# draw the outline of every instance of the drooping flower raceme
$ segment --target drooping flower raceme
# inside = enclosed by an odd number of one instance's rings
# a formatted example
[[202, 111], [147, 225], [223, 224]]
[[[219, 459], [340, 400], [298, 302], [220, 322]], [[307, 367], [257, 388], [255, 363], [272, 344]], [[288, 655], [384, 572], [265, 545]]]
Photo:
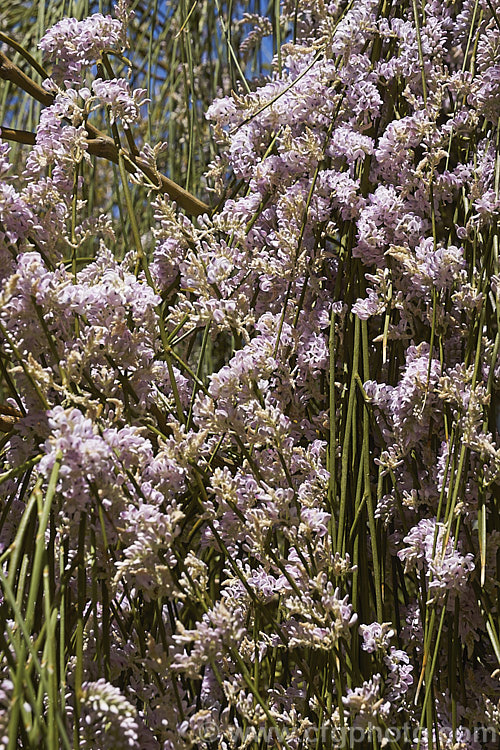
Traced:
[[45, 59], [55, 63], [52, 73], [53, 78], [61, 83], [68, 83], [81, 84], [81, 72], [88, 66], [100, 59], [101, 54], [108, 49], [119, 48], [124, 45], [124, 25], [121, 20], [97, 13], [81, 21], [74, 18], [64, 18], [47, 31], [39, 44]]

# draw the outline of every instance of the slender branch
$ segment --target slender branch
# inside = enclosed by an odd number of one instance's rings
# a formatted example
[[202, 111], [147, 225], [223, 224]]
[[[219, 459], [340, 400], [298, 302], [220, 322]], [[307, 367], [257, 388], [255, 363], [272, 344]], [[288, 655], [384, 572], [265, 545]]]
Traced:
[[49, 77], [48, 73], [30, 53], [19, 43], [4, 33], [0, 31], [0, 41], [9, 46], [21, 55], [31, 67], [33, 67], [42, 78], [45, 79]]
[[[147, 162], [139, 156], [122, 149], [126, 168], [130, 173], [134, 173], [137, 166], [154, 184], [160, 183], [159, 192], [166, 193], [171, 199], [175, 201], [190, 215], [198, 215], [211, 212], [210, 206], [197, 198], [166, 176], [151, 168]], [[10, 61], [6, 55], [0, 51], [0, 79], [9, 81], [22, 89], [46, 107], [54, 102], [54, 95], [46, 91]], [[119, 155], [118, 149], [113, 140], [92, 125], [87, 122], [86, 129], [89, 134], [88, 145], [88, 150], [90, 154], [104, 158], [117, 164]], [[36, 134], [26, 131], [1, 127], [1, 138], [29, 145], [34, 145], [36, 141]]]
[[10, 61], [8, 57], [0, 50], [0, 78], [10, 82], [19, 87], [35, 99], [44, 105], [47, 106], [53, 103], [54, 95], [46, 91], [28, 76], [23, 71]]
[[1, 126], [0, 129], [0, 136], [3, 140], [12, 141], [23, 144], [30, 145], [35, 145], [36, 141], [36, 137], [34, 133], [29, 131], [14, 129]]

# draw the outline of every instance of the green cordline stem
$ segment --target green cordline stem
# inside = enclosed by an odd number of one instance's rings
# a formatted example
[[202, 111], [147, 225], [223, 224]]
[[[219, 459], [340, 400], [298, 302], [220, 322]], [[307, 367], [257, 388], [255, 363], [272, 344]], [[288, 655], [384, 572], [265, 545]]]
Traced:
[[349, 457], [351, 442], [353, 438], [352, 433], [353, 417], [355, 409], [356, 387], [356, 382], [355, 377], [358, 373], [360, 346], [360, 320], [356, 315], [354, 329], [354, 343], [352, 367], [351, 378], [346, 419], [346, 428], [342, 448], [340, 502], [337, 541], [337, 551], [343, 548], [344, 529], [346, 513], [347, 499], [347, 490], [349, 470]]
[[15, 357], [18, 361], [24, 373], [30, 382], [36, 392], [39, 399], [45, 411], [48, 411], [50, 407], [48, 402], [38, 385], [31, 374], [25, 362], [25, 358], [21, 355], [16, 345], [12, 341], [5, 328], [0, 321], [0, 331], [11, 348]]
[[420, 28], [420, 24], [417, 4], [416, 0], [412, 0], [415, 25], [416, 30], [417, 42], [420, 64], [421, 69], [422, 87], [424, 105], [426, 106], [427, 102], [427, 88], [425, 74], [421, 36]]
[[[422, 731], [425, 719], [427, 724], [429, 748], [432, 748], [433, 743], [432, 738], [432, 731], [434, 722], [433, 713], [433, 706], [430, 701], [432, 690], [432, 680], [435, 670], [437, 662], [438, 652], [441, 637], [443, 629], [446, 612], [446, 602], [449, 596], [446, 594], [442, 607], [441, 615], [438, 630], [434, 647], [434, 651], [431, 663], [426, 665], [425, 688], [419, 732], [418, 742], [416, 750], [420, 750], [422, 735]], [[433, 617], [435, 614], [435, 610], [433, 610]]]
[[78, 750], [80, 743], [79, 723], [81, 715], [82, 687], [83, 681], [83, 646], [84, 626], [83, 617], [85, 605], [86, 572], [84, 561], [86, 527], [86, 516], [84, 512], [80, 519], [78, 542], [78, 553], [79, 557], [77, 581], [78, 581], [77, 621], [75, 635], [75, 655], [76, 659], [75, 670], [75, 704], [74, 709], [75, 715], [73, 737], [73, 744], [74, 750]]
[[497, 15], [495, 7], [492, 5], [491, 0], [487, 0], [488, 7], [489, 7], [496, 24], [498, 29], [500, 30], [500, 20]]
[[247, 94], [251, 92], [250, 87], [242, 70], [230, 40], [230, 30], [228, 26], [226, 26], [220, 4], [218, 0], [216, 0], [216, 5], [223, 34], [226, 38], [227, 47], [234, 65], [240, 77]]
[[[352, 566], [356, 568], [352, 574], [352, 590], [351, 599], [354, 610], [358, 613], [364, 611], [368, 611], [364, 603], [366, 588], [360, 586], [360, 551], [361, 547], [360, 542], [360, 535], [356, 534], [353, 539], [351, 551], [352, 558]], [[352, 634], [351, 662], [352, 670], [352, 677], [348, 671], [346, 679], [346, 685], [348, 689], [353, 689], [353, 677], [356, 685], [360, 675], [359, 650], [358, 646], [359, 640], [359, 636], [356, 632]], [[361, 491], [361, 480], [358, 487]], [[361, 500], [360, 506], [364, 503]]]
[[[187, 166], [187, 170], [185, 178], [185, 189], [189, 190], [193, 160], [194, 147], [195, 107], [195, 99], [193, 83], [194, 81], [194, 68], [190, 34], [182, 34], [183, 41], [187, 38], [187, 44], [182, 44], [182, 48], [186, 55], [189, 77], [189, 85], [190, 91], [188, 91], [187, 79], [185, 81], [186, 99], [186, 105], [189, 127]], [[183, 65], [183, 74], [186, 79], [186, 69]], [[182, 0], [182, 11], [185, 11], [184, 0]], [[185, 22], [186, 23], [189, 17], [189, 12]]]
[[[149, 35], [148, 46], [147, 77], [147, 84], [148, 98], [152, 99], [153, 95], [152, 80], [152, 72], [153, 64], [152, 66], [153, 54], [153, 40], [155, 35], [158, 7], [158, 0], [155, 0], [153, 9], [153, 13], [151, 21], [151, 30]], [[148, 107], [148, 124], [147, 139], [150, 144], [152, 141], [151, 112]]]
[[187, 373], [193, 380], [197, 384], [198, 388], [208, 395], [209, 392], [208, 389], [202, 381], [198, 379], [195, 373], [182, 359], [168, 343], [165, 344], [165, 352], [164, 356], [167, 360], [167, 356], [171, 356], [179, 365], [179, 367]]
[[165, 341], [163, 342], [164, 346], [169, 346], [173, 344], [178, 344], [183, 338], [193, 334], [196, 330], [195, 328], [191, 329], [176, 340], [174, 340], [178, 332], [182, 329], [190, 317], [186, 314], [178, 324], [174, 328], [170, 333], [166, 335]]
[[[30, 654], [31, 660], [29, 669], [35, 669], [46, 694], [49, 694], [46, 672], [42, 667], [37, 654], [38, 641], [34, 644], [32, 640], [30, 630], [27, 626], [27, 620], [23, 617], [9, 581], [0, 568], [0, 584], [6, 599], [13, 612], [14, 618], [19, 630], [15, 635], [7, 625], [6, 627], [9, 639], [18, 656], [16, 678], [14, 694], [16, 694], [16, 684], [21, 689], [26, 688], [31, 706], [36, 707], [37, 700], [31, 679], [23, 680], [23, 675], [29, 676], [25, 669], [26, 661], [26, 651]], [[9, 738], [11, 730], [15, 733], [17, 729], [21, 701], [14, 699], [11, 705], [11, 712], [9, 718]], [[58, 728], [63, 738], [65, 732], [61, 717], [57, 714]], [[17, 645], [19, 632], [22, 637], [22, 643]], [[17, 737], [14, 738], [13, 750], [17, 747]], [[44, 723], [40, 727], [44, 732]]]
[[62, 453], [59, 451], [56, 456], [53, 468], [50, 477], [45, 499], [42, 502], [42, 494], [39, 487], [35, 488], [34, 493], [38, 507], [39, 524], [35, 540], [35, 555], [30, 580], [30, 587], [26, 609], [26, 621], [28, 629], [31, 629], [34, 617], [35, 601], [38, 594], [40, 580], [42, 575], [44, 557], [46, 553], [45, 546], [45, 533], [48, 523], [52, 502], [54, 498], [60, 469], [62, 460]]
[[[119, 169], [130, 222], [138, 257], [138, 261], [143, 268], [148, 285], [154, 290], [155, 288], [144, 253], [136, 219], [124, 164], [123, 156], [120, 150], [119, 155]], [[178, 419], [181, 423], [185, 423], [184, 415], [170, 357], [173, 352], [167, 344], [165, 351], [165, 357], [175, 401]], [[166, 333], [164, 327], [164, 322], [160, 311], [157, 311], [160, 318], [158, 318], [164, 344], [166, 343]], [[195, 382], [199, 382], [197, 376]]]
[[11, 544], [6, 552], [10, 551], [9, 570], [7, 578], [9, 585], [14, 586], [14, 582], [19, 568], [19, 559], [23, 551], [24, 537], [31, 521], [31, 516], [33, 511], [36, 506], [36, 497], [33, 491], [30, 497], [23, 513], [15, 539]]
[[[344, 537], [344, 542], [340, 551], [342, 556], [346, 553], [347, 542], [352, 542], [354, 552], [359, 556], [359, 534], [357, 524], [361, 514], [365, 503], [365, 498], [363, 494], [363, 463], [361, 460], [358, 465], [355, 496], [353, 505], [354, 507], [354, 519], [349, 529], [350, 534], [347, 540], [347, 533]], [[358, 593], [359, 569], [353, 572], [352, 597], [352, 603], [356, 612], [358, 611]], [[357, 565], [358, 559], [353, 557], [353, 565]], [[358, 547], [355, 546], [358, 542]]]
[[487, 617], [486, 628], [488, 634], [498, 662], [500, 665], [500, 643], [499, 638], [495, 630], [492, 614], [490, 612], [486, 613]]
[[332, 542], [332, 548], [334, 555], [337, 550], [336, 541], [336, 536], [337, 532], [334, 511], [337, 491], [336, 468], [337, 425], [336, 414], [335, 373], [335, 324], [336, 314], [332, 308], [330, 318], [329, 345], [329, 437], [328, 460], [327, 468], [329, 472], [328, 493], [331, 518], [330, 525], [330, 534]]
[[[329, 129], [322, 152], [322, 156], [316, 166], [308, 193], [304, 210], [304, 214], [298, 239], [293, 266], [293, 274], [295, 274], [296, 266], [307, 222], [309, 210], [320, 169], [321, 162], [324, 157], [325, 150], [329, 142], [329, 137], [333, 129], [335, 122], [334, 118]], [[282, 330], [285, 320], [292, 287], [295, 281], [295, 276], [292, 276], [288, 285], [278, 330], [274, 352], [274, 357], [277, 358]], [[301, 302], [298, 306], [295, 319], [297, 320], [307, 287], [307, 274], [306, 280], [303, 286], [301, 297]]]
[[193, 383], [193, 387], [188, 415], [186, 422], [186, 430], [189, 429], [191, 422], [194, 403], [198, 388], [197, 387], [197, 381], [201, 381], [201, 376], [204, 362], [204, 358], [210, 330], [210, 324], [207, 324], [204, 330], [196, 372], [196, 376], [197, 380]]
[[[443, 548], [445, 550], [451, 529], [451, 526], [461, 484], [461, 481], [468, 449], [466, 445], [462, 443], [461, 447], [456, 477], [455, 478], [453, 493], [449, 499], [445, 515], [447, 519], [446, 523], [447, 527], [445, 538], [443, 542]], [[486, 305], [483, 303], [478, 330], [478, 336], [473, 374], [471, 384], [471, 390], [474, 390], [478, 375], [481, 362], [482, 334], [484, 324]]]
[[174, 373], [170, 355], [171, 352], [165, 352], [165, 358], [169, 375], [170, 382], [172, 389], [177, 412], [178, 419], [181, 424], [185, 424], [186, 420], [185, 419], [181, 401], [180, 398]]
[[[370, 457], [369, 434], [369, 415], [366, 403], [363, 404], [363, 453], [365, 492], [371, 544], [373, 564], [376, 605], [377, 619], [380, 624], [383, 620], [383, 606], [379, 556], [377, 542], [377, 528], [375, 519], [372, 493], [370, 479]], [[370, 377], [369, 366], [369, 359], [368, 334], [367, 321], [362, 321], [361, 325], [363, 356], [364, 374], [367, 381]]]
[[455, 476], [455, 441], [457, 437], [457, 434], [454, 428], [453, 429], [450, 438], [448, 454], [447, 456], [444, 473], [442, 487], [440, 492], [436, 514], [436, 528], [434, 534], [432, 554], [434, 558], [436, 553], [438, 534], [438, 529], [437, 524], [440, 520], [444, 501], [444, 496], [446, 493], [446, 487], [449, 474], [450, 476], [450, 492], [453, 485], [453, 479]]
[[[365, 493], [361, 494], [362, 486], [360, 480], [363, 474], [363, 466], [361, 463], [360, 468], [360, 472], [358, 476], [358, 487], [355, 505], [355, 514], [351, 525], [348, 542], [349, 549], [354, 543], [357, 533], [357, 527], [362, 515], [362, 513], [365, 507], [367, 497]], [[354, 571], [353, 575], [354, 577], [358, 571]]]
[[25, 594], [25, 588], [27, 580], [28, 574], [28, 568], [30, 564], [31, 558], [31, 551], [28, 547], [24, 552], [17, 582], [16, 595], [16, 600], [21, 608]]
[[120, 148], [118, 155], [118, 163], [121, 180], [129, 218], [131, 228], [139, 264], [143, 267], [147, 280], [150, 286], [154, 287], [153, 283], [149, 283], [148, 275], [149, 271], [144, 268], [144, 253], [140, 235], [136, 219], [128, 182], [123, 155]]
[[460, 616], [459, 601], [458, 596], [455, 599], [455, 605], [453, 627], [453, 632], [449, 629], [450, 651], [450, 662], [452, 666], [452, 670], [450, 674], [450, 692], [452, 708], [452, 720], [453, 742], [456, 738], [456, 730], [458, 725], [457, 716], [457, 680], [458, 662], [461, 650], [459, 647], [459, 620]]
[[71, 202], [71, 225], [70, 232], [72, 248], [71, 262], [74, 282], [76, 283], [77, 279], [77, 248], [76, 235], [77, 213], [78, 187], [79, 165], [75, 165], [73, 184], [73, 190]]
[[[253, 682], [251, 676], [237, 651], [229, 647], [228, 652], [233, 659], [239, 666], [244, 680], [264, 712], [271, 725], [279, 731], [276, 723], [260, 695]], [[232, 559], [215, 529], [211, 526], [212, 531], [221, 547], [225, 551], [226, 557], [233, 570], [250, 594], [253, 599], [254, 595], [238, 568]], [[220, 685], [223, 684], [218, 670], [214, 662], [210, 661]], [[198, 603], [201, 604], [205, 612], [208, 612], [208, 607], [202, 599], [197, 599]], [[188, 572], [184, 571], [195, 592], [196, 587]]]
[[[1, 474], [0, 475], [0, 485], [5, 481], [12, 479], [24, 473], [34, 467], [42, 458], [42, 454], [37, 454], [36, 456], [26, 461], [22, 464], [16, 467], [14, 467]], [[2, 554], [0, 557], [0, 562], [4, 559]], [[12, 544], [6, 551], [4, 554], [11, 549]]]
[[282, 73], [281, 37], [280, 16], [280, 0], [274, 0], [274, 13], [275, 19], [276, 41], [276, 45], [278, 68], [278, 73], [280, 77]]
[[[59, 669], [60, 691], [60, 700], [61, 712], [65, 714], [66, 698], [66, 663], [65, 659], [66, 639], [66, 620], [65, 616], [66, 604], [66, 596], [65, 587], [61, 586], [61, 591], [59, 611], [60, 612], [59, 623]], [[67, 550], [61, 545], [59, 560], [59, 571], [60, 579], [63, 579], [66, 566], [65, 561], [65, 557], [67, 557]]]
[[46, 675], [42, 668], [22, 618], [22, 614], [14, 598], [13, 593], [0, 570], [0, 583], [5, 594], [5, 598], [9, 603], [15, 616], [16, 623], [20, 628], [25, 643], [16, 644], [17, 638], [8, 624], [4, 625], [9, 641], [15, 650], [17, 658], [17, 669], [13, 681], [14, 687], [12, 700], [10, 704], [7, 750], [17, 750], [18, 746], [17, 737], [20, 717], [22, 712], [24, 719], [24, 709], [22, 705], [23, 695], [23, 689], [27, 691], [30, 705], [34, 709], [33, 713], [39, 730], [44, 738], [46, 734], [46, 728], [37, 709], [37, 700], [31, 680], [25, 678], [26, 651], [28, 650], [33, 660], [41, 681], [47, 690]]
[[272, 106], [277, 100], [297, 84], [312, 68], [321, 57], [323, 53], [323, 50], [319, 50], [316, 54], [311, 62], [295, 79], [276, 95], [267, 101], [259, 108], [249, 116], [229, 131], [228, 135], [233, 135], [241, 128], [268, 108]]
[[[53, 338], [50, 333], [47, 323], [40, 305], [38, 305], [34, 296], [32, 296], [32, 303], [41, 326], [47, 339], [48, 344], [53, 357], [56, 363], [61, 377], [61, 381], [64, 386], [67, 386], [68, 382], [67, 374], [61, 363]], [[75, 325], [79, 319], [75, 316]], [[75, 284], [76, 282], [76, 276], [75, 278]]]
[[[58, 730], [56, 716], [59, 708], [58, 703], [58, 688], [56, 662], [55, 636], [57, 624], [58, 613], [57, 609], [53, 609], [51, 605], [50, 583], [49, 576], [49, 567], [45, 564], [43, 572], [44, 610], [47, 627], [47, 635], [44, 647], [42, 662], [47, 670], [49, 691], [47, 705], [48, 743], [49, 747], [57, 748], [59, 743]], [[44, 697], [40, 690], [40, 699]]]

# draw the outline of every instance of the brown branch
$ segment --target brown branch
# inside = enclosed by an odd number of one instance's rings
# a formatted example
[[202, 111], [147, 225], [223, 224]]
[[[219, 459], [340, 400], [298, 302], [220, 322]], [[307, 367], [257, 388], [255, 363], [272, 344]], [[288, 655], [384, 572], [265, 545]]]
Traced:
[[9, 59], [0, 49], [0, 78], [9, 81], [23, 90], [35, 99], [44, 105], [47, 106], [53, 103], [54, 95], [46, 91], [9, 60]]
[[35, 145], [36, 141], [36, 137], [35, 134], [29, 131], [20, 130], [8, 128], [1, 126], [0, 129], [0, 138], [6, 140], [28, 145]]
[[4, 33], [0, 31], [0, 42], [2, 42], [10, 47], [20, 54], [29, 65], [34, 68], [41, 77], [43, 81], [50, 76], [48, 74], [45, 70], [31, 54], [19, 43]]
[[[139, 156], [122, 149], [126, 168], [130, 173], [134, 173], [136, 168], [143, 172], [154, 184], [160, 183], [159, 192], [165, 193], [185, 210], [189, 215], [198, 215], [211, 212], [210, 207], [187, 191], [169, 178], [151, 168], [146, 161]], [[46, 107], [54, 102], [54, 95], [46, 91], [10, 61], [4, 53], [0, 51], [0, 79], [9, 81], [22, 89]], [[89, 135], [88, 144], [88, 150], [90, 154], [104, 158], [118, 164], [118, 149], [113, 139], [100, 131], [88, 122], [86, 128]], [[30, 132], [1, 127], [1, 138], [29, 145], [35, 145], [35, 134]]]

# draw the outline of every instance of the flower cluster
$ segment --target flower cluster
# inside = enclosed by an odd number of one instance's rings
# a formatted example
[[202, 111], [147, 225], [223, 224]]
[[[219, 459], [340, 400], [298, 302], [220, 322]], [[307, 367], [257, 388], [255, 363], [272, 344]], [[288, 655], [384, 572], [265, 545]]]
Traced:
[[[0, 145], [0, 386], [17, 418], [1, 441], [2, 608], [21, 606], [30, 638], [4, 617], [0, 746], [8, 704], [26, 736], [33, 706], [43, 709], [34, 731], [68, 732], [84, 747], [184, 750], [216, 741], [225, 749], [243, 732], [250, 747], [264, 729], [281, 733], [290, 749], [303, 747], [312, 726], [364, 730], [409, 724], [419, 732], [418, 747], [457, 747], [472, 727], [498, 725], [498, 584], [500, 452], [496, 414], [500, 385], [498, 227], [500, 155], [498, 145], [500, 42], [497, 8], [488, 0], [414, 3], [283, 2], [282, 27], [289, 31], [267, 77], [214, 101], [207, 113], [219, 152], [208, 173], [230, 186], [213, 212], [189, 219], [137, 172], [133, 197], [119, 150], [125, 256], [120, 258], [106, 210], [87, 201], [92, 164], [87, 120], [96, 107], [107, 107], [114, 135], [123, 127], [129, 145], [148, 99], [124, 79], [95, 77], [94, 66], [110, 48], [123, 49], [127, 12], [58, 21], [39, 44], [52, 64], [52, 103], [43, 110], [22, 176], [11, 175], [6, 144]], [[27, 672], [56, 658], [67, 686], [67, 716], [49, 678], [31, 683]], [[243, 55], [273, 30], [269, 19], [247, 13], [238, 25], [253, 24]], [[13, 662], [30, 649], [30, 666], [13, 680]], [[144, 147], [153, 174], [161, 147]], [[24, 535], [36, 534], [36, 551], [28, 551]]]
[[124, 25], [121, 20], [99, 14], [95, 14], [81, 21], [74, 18], [64, 18], [47, 31], [39, 44], [45, 60], [54, 63], [52, 77], [59, 83], [82, 84], [82, 73], [87, 67], [100, 60], [102, 53], [110, 49], [125, 46]]

